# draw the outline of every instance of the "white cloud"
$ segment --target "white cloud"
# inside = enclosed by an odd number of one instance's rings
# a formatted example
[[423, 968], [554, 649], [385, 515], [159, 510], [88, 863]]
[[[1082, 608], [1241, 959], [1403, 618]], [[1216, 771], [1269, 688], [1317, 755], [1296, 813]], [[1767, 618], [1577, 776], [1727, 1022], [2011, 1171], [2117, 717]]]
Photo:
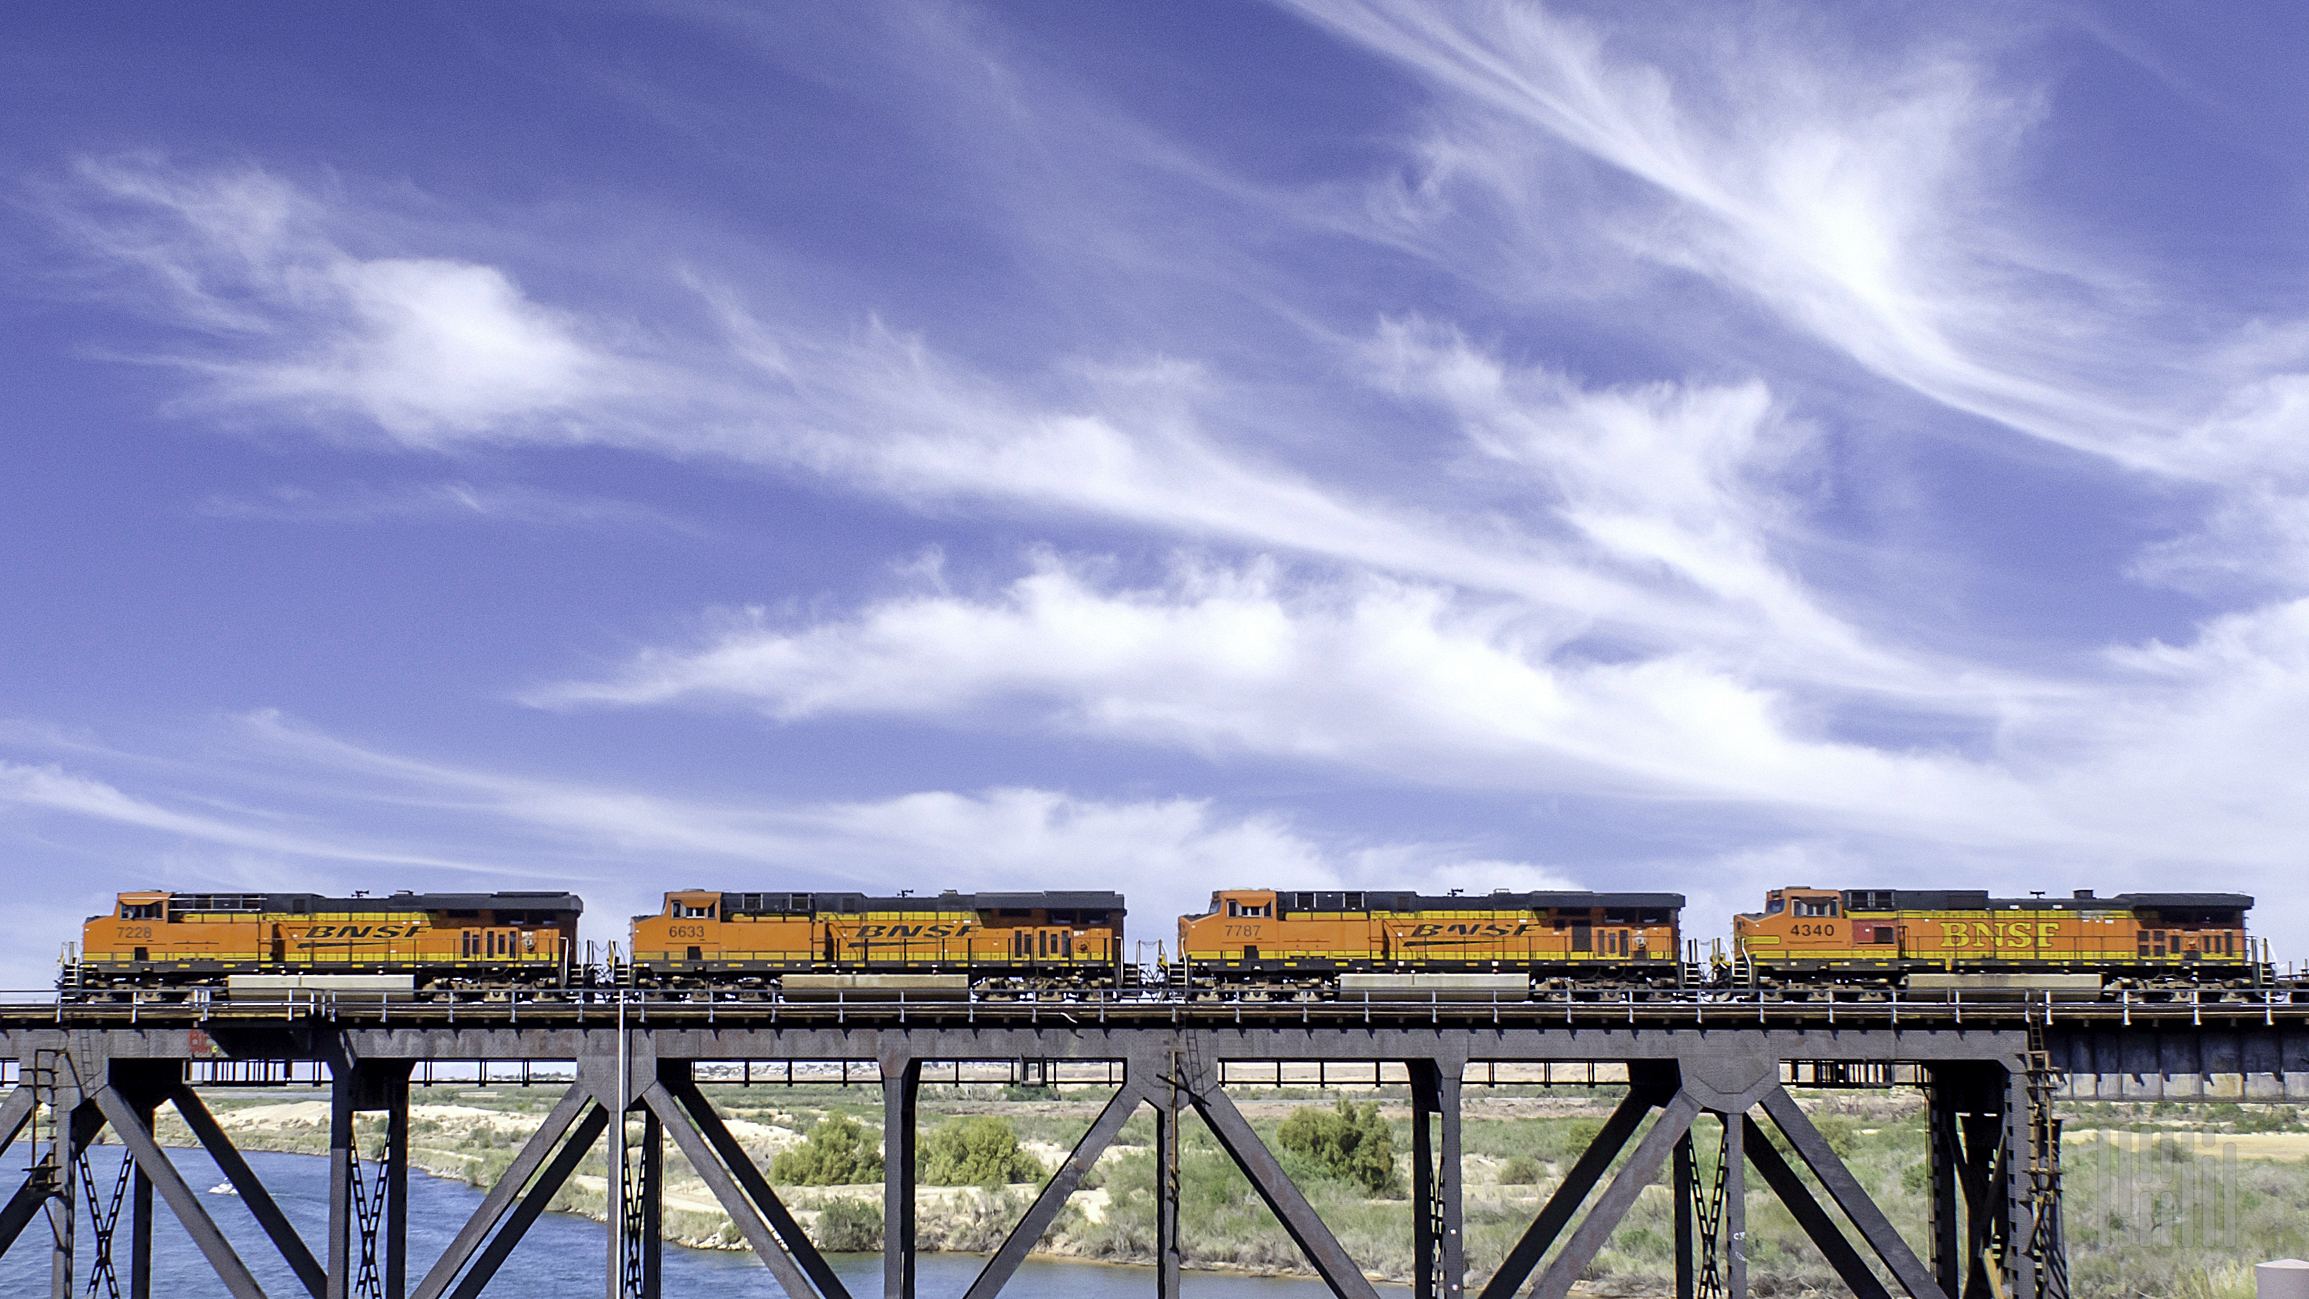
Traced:
[[[1602, 661], [1530, 633], [1510, 605], [1473, 603], [1436, 588], [1378, 581], [1292, 589], [1272, 570], [1185, 569], [1163, 587], [1118, 590], [1053, 561], [991, 598], [942, 592], [873, 602], [849, 618], [781, 627], [757, 616], [724, 627], [696, 648], [653, 650], [606, 680], [560, 685], [537, 694], [549, 706], [739, 706], [784, 722], [876, 715], [944, 725], [1045, 730], [1186, 749], [1229, 762], [1248, 757], [1488, 795], [1599, 795], [1640, 821], [1650, 808], [1712, 808], [1750, 829], [1711, 833], [1763, 846], [1713, 851], [1744, 873], [1708, 895], [1729, 908], [1775, 871], [1839, 878], [1969, 880], [1997, 888], [2158, 888], [2182, 868], [2211, 886], [2262, 891], [2269, 925], [2309, 918], [2279, 884], [2298, 869], [2293, 846], [2309, 833], [2309, 773], [2292, 752], [2309, 719], [2309, 601], [2216, 621], [2196, 642], [2112, 651], [2099, 678], [1995, 700], [1973, 741], [1959, 750], [1868, 741], [1809, 701], [1761, 686], [1697, 652]], [[1654, 862], [1616, 878], [1700, 888], [1717, 873], [1683, 860]]]
[[342, 433], [372, 426], [400, 445], [433, 450], [488, 436], [572, 442], [586, 438], [587, 408], [625, 395], [640, 378], [641, 364], [598, 345], [573, 317], [534, 302], [498, 267], [441, 257], [361, 256], [344, 247], [349, 215], [262, 171], [183, 174], [140, 159], [82, 162], [78, 188], [54, 199], [52, 212], [106, 268], [139, 273], [118, 291], [205, 340], [205, 345], [149, 358], [183, 367], [206, 381], [196, 400], [208, 408], [310, 423]]
[[546, 688], [531, 698], [546, 705], [736, 702], [784, 720], [858, 713], [967, 719], [1023, 709], [1062, 729], [1193, 748], [1350, 764], [1414, 781], [1528, 789], [1569, 787], [1756, 803], [1828, 818], [1910, 826], [1924, 833], [2001, 841], [2058, 833], [2022, 789], [1992, 770], [1947, 754], [1891, 752], [1826, 737], [1802, 710], [1696, 652], [1614, 661], [1582, 657], [1530, 630], [1511, 606], [1462, 603], [1440, 588], [1377, 581], [1291, 593], [1269, 571], [1187, 570], [1163, 590], [1109, 591], [1053, 561], [989, 601], [942, 594], [881, 601], [847, 621], [784, 629], [751, 619], [723, 631], [701, 648], [647, 652], [616, 678]]
[[[435, 452], [574, 440], [811, 478], [941, 512], [956, 507], [1086, 518], [1512, 596], [1565, 636], [1595, 632], [1650, 647], [1736, 644], [1770, 673], [1858, 688], [1937, 693], [1932, 673], [1874, 645], [1796, 587], [1771, 558], [1767, 472], [1786, 426], [1760, 384], [1587, 391], [1560, 375], [1507, 367], [1443, 329], [1391, 324], [1344, 356], [1402, 397], [1424, 433], [1439, 408], [1449, 422], [1417, 480], [1344, 485], [1297, 469], [1278, 449], [1312, 430], [1271, 437], [1230, 412], [1244, 394], [1202, 365], [1157, 356], [1122, 365], [1071, 358], [1034, 377], [1000, 377], [961, 365], [877, 320], [855, 331], [814, 330], [754, 312], [732, 288], [692, 278], [717, 332], [648, 362], [593, 342], [619, 331], [525, 299], [500, 269], [437, 258], [362, 259], [344, 250], [345, 234], [383, 219], [319, 201], [264, 173], [191, 176], [120, 162], [87, 168], [88, 210], [63, 208], [92, 249], [168, 291], [152, 305], [221, 344], [196, 362], [212, 380], [206, 399], [285, 420], [368, 419], [398, 447]], [[1465, 438], [1497, 462], [1527, 465], [1557, 488], [1541, 509], [1520, 495], [1470, 508], [1450, 471]], [[568, 511], [450, 486], [421, 502], [313, 506], [339, 514], [463, 503], [508, 520]], [[305, 507], [223, 502], [223, 513], [296, 512]], [[1647, 480], [1682, 492], [1677, 501], [1643, 501]]]
[[[1453, 331], [1405, 320], [1384, 325], [1370, 349], [1378, 381], [1447, 410], [1482, 455], [1545, 488], [1547, 515], [1585, 541], [1591, 563], [1696, 592], [1734, 615], [1709, 643], [1722, 650], [1735, 646], [1764, 673], [1933, 693], [1949, 688], [1922, 664], [1873, 644], [1835, 613], [1773, 552], [1779, 536], [1801, 528], [1782, 469], [1805, 448], [1803, 428], [1781, 415], [1761, 381], [1722, 386], [1657, 383], [1617, 389], [1590, 390], [1546, 369], [1510, 367]], [[1701, 628], [1687, 624], [1684, 644]]]

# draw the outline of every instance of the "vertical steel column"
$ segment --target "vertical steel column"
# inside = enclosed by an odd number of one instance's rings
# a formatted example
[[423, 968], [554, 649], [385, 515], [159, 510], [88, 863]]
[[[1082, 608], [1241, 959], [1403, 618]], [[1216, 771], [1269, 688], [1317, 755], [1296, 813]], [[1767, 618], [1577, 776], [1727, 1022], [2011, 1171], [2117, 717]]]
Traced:
[[2006, 1293], [2017, 1299], [2040, 1299], [2037, 1262], [2030, 1249], [2035, 1233], [2036, 1188], [2031, 1172], [2033, 1146], [2032, 1111], [2028, 1074], [2022, 1069], [2007, 1070], [2002, 1100], [2001, 1162], [2003, 1237], [2002, 1261], [2005, 1269]]
[[[2062, 1121], [2054, 1112], [2054, 1099], [2059, 1083], [2045, 1053], [2032, 1046], [2030, 1066], [2026, 1076], [2030, 1135], [2027, 1164], [2031, 1227], [2025, 1251], [2035, 1269], [2036, 1299], [2070, 1299], [2063, 1215], [2063, 1180], [2061, 1150]], [[2222, 1245], [2234, 1244], [2224, 1233]]]
[[884, 1299], [914, 1299], [916, 1264], [915, 1190], [916, 1184], [916, 1102], [921, 1069], [920, 1061], [890, 1053], [879, 1060], [885, 1106], [884, 1140], [885, 1198]]
[[54, 1191], [47, 1210], [52, 1233], [50, 1290], [52, 1299], [74, 1299], [77, 1286], [78, 1161], [107, 1121], [94, 1100], [82, 1100], [83, 1094], [78, 1085], [59, 1085], [54, 1089], [53, 1132], [50, 1154], [53, 1163]]
[[644, 1111], [641, 1190], [642, 1204], [641, 1270], [639, 1299], [661, 1299], [663, 1244], [663, 1177], [664, 1131], [656, 1112]]
[[1169, 1061], [1163, 1088], [1157, 1093], [1155, 1193], [1157, 1215], [1155, 1250], [1157, 1258], [1157, 1299], [1181, 1299], [1182, 1261], [1180, 1224], [1181, 1190], [1179, 1138], [1182, 1098], [1178, 1075], [1183, 1063], [1174, 1051]]
[[1929, 1218], [1933, 1276], [1945, 1296], [1960, 1295], [1967, 1269], [1964, 1247], [1965, 1223], [1959, 1200], [1959, 1174], [1963, 1159], [1952, 1079], [1944, 1076], [1945, 1066], [1927, 1066], [1926, 1074]]
[[1440, 1299], [1463, 1299], [1465, 1278], [1464, 1205], [1462, 1118], [1462, 1087], [1463, 1061], [1449, 1059], [1433, 1062], [1439, 1143], [1433, 1192], [1439, 1208], [1440, 1263], [1441, 1275]]
[[[152, 1299], [152, 1258], [153, 1186], [149, 1175], [138, 1165], [133, 1174], [130, 1209], [131, 1219], [131, 1240], [129, 1286], [129, 1299]], [[147, 1131], [151, 1131], [158, 1104], [157, 1098], [149, 1102], [140, 1098], [136, 1106], [140, 1119]], [[123, 1158], [132, 1162], [124, 1149]]]
[[1742, 1114], [1718, 1114], [1723, 1122], [1723, 1235], [1726, 1259], [1724, 1299], [1749, 1299], [1745, 1196], [1745, 1125]]
[[354, 1127], [358, 1065], [347, 1061], [332, 1063], [330, 1138], [327, 1169], [329, 1210], [327, 1251], [323, 1264], [327, 1274], [326, 1299], [350, 1299], [352, 1292], [353, 1180], [357, 1153]]
[[[323, 1260], [326, 1299], [404, 1299], [406, 1292], [406, 1184], [410, 1061], [356, 1060], [341, 1052], [329, 1061], [332, 1075], [329, 1162], [329, 1235]], [[386, 1145], [373, 1182], [364, 1175], [357, 1138], [359, 1114], [378, 1111], [386, 1115]]]
[[2005, 1200], [2000, 1167], [2003, 1163], [2003, 1116], [1993, 1111], [1982, 1113], [1964, 1113], [1959, 1116], [1964, 1152], [1961, 1180], [1967, 1216], [1966, 1278], [1963, 1289], [1964, 1299], [2012, 1299], [2000, 1280], [1990, 1280], [1991, 1256], [2000, 1253], [2007, 1235], [2002, 1217]]
[[[640, 1149], [627, 1148], [623, 1177], [608, 1192], [620, 1201], [619, 1218], [621, 1225], [617, 1279], [619, 1299], [646, 1299], [652, 1273], [650, 1258], [652, 1237], [650, 1131], [652, 1115], [642, 1114], [644, 1131]], [[629, 1112], [616, 1120], [621, 1124], [633, 1119]]]
[[1673, 1153], [1673, 1192], [1675, 1199], [1674, 1234], [1676, 1261], [1676, 1299], [1696, 1299], [1693, 1260], [1693, 1205], [1699, 1193], [1692, 1140], [1688, 1131], [1678, 1142]]
[[48, 1202], [47, 1215], [52, 1235], [50, 1262], [50, 1299], [74, 1299], [76, 1287], [75, 1239], [78, 1211], [78, 1198], [75, 1192], [76, 1176], [74, 1165], [65, 1157], [64, 1125], [59, 1123], [59, 1139], [53, 1148], [54, 1155], [58, 1157], [58, 1168], [54, 1171], [55, 1189]]
[[406, 1069], [387, 1083], [387, 1137], [385, 1195], [385, 1299], [406, 1299], [407, 1287], [408, 1156], [410, 1081]]
[[1412, 1060], [1407, 1063], [1411, 1086], [1411, 1118], [1413, 1178], [1412, 1191], [1414, 1299], [1439, 1299], [1437, 1245], [1441, 1225], [1434, 1184], [1432, 1121], [1437, 1106], [1435, 1070], [1431, 1061]]
[[604, 1107], [610, 1112], [605, 1160], [605, 1212], [607, 1231], [606, 1291], [609, 1299], [626, 1299], [626, 1233], [624, 1184], [626, 1180], [627, 1144], [626, 1118], [633, 1091], [630, 1080], [632, 1040], [627, 1028], [627, 990], [618, 991], [614, 1072], [615, 1100]]

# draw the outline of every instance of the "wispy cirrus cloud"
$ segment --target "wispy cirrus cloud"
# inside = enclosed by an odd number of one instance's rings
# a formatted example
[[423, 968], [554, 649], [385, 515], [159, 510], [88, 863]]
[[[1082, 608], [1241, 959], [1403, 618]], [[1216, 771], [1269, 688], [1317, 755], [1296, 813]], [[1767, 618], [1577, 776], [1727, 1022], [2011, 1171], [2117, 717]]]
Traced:
[[358, 484], [315, 488], [296, 484], [279, 484], [259, 493], [213, 495], [197, 505], [198, 512], [208, 517], [302, 523], [365, 524], [404, 519], [529, 524], [562, 527], [638, 527], [698, 535], [702, 530], [693, 524], [650, 506], [614, 498], [549, 490], [522, 484], [496, 484], [455, 481], [383, 485]]
[[[1617, 211], [1559, 212], [1559, 219], [1599, 221], [1636, 253], [1703, 274], [1764, 302], [1793, 325], [1877, 371], [1953, 405], [2037, 432], [2118, 453], [2148, 432], [2150, 413], [2098, 394], [2079, 371], [2105, 362], [2081, 334], [2126, 306], [2122, 278], [2032, 243], [2026, 231], [1996, 220], [1994, 171], [2031, 117], [2029, 87], [1997, 85], [1987, 52], [1926, 39], [1888, 69], [1880, 52], [1863, 73], [1828, 56], [1835, 39], [1727, 13], [1652, 32], [1656, 61], [1608, 40], [1603, 27], [1537, 4], [1425, 5], [1412, 0], [1286, 0], [1287, 8], [1422, 75], [1439, 90], [1434, 128], [1447, 143], [1427, 145], [1422, 156], [1449, 169], [1426, 177], [1429, 186], [1520, 187], [1535, 174], [1510, 158], [1534, 147], [1531, 129], [1640, 183], [1649, 192]], [[1509, 197], [1545, 202], [1529, 190]]]
[[357, 253], [346, 242], [360, 231], [345, 210], [260, 169], [181, 171], [148, 156], [81, 160], [69, 182], [48, 187], [46, 212], [87, 255], [91, 283], [125, 305], [179, 327], [182, 344], [138, 358], [184, 370], [197, 385], [186, 401], [212, 413], [292, 420], [329, 435], [367, 440], [380, 436], [413, 449], [446, 449], [490, 433], [559, 442], [585, 441], [589, 414], [647, 382], [644, 363], [593, 335], [576, 317], [537, 303], [500, 267], [438, 256]]
[[[1553, 5], [1502, 2], [1440, 6], [1409, 0], [1281, 0], [1310, 21], [1413, 72], [1434, 88], [1428, 137], [1404, 155], [1415, 181], [1381, 178], [1372, 233], [1463, 271], [1503, 278], [1456, 251], [1472, 245], [1503, 261], [1544, 263], [1567, 227], [1652, 264], [1690, 272], [1761, 305], [1794, 332], [1945, 405], [2159, 478], [2237, 486], [2241, 477], [2279, 472], [2301, 490], [2295, 398], [2309, 350], [2304, 322], [2220, 309], [2171, 267], [2151, 266], [2029, 192], [2026, 151], [2054, 87], [2007, 70], [2009, 52], [2042, 35], [2040, 23], [1981, 23], [1960, 37], [1932, 28], [1867, 46], [1837, 25], [1742, 7], [1692, 13], [1673, 26], [1641, 26], [1576, 17]], [[1565, 185], [1536, 156], [1552, 150], [1588, 159], [1627, 184], [1600, 194]], [[1535, 208], [1553, 217], [1553, 238], [1512, 227]], [[1544, 283], [1527, 265], [1507, 283]]]
[[[116, 163], [90, 170], [97, 211], [65, 210], [98, 258], [167, 288], [157, 301], [197, 334], [260, 340], [237, 355], [208, 357], [209, 398], [270, 419], [304, 419], [318, 400], [337, 417], [367, 419], [398, 448], [433, 454], [583, 442], [794, 477], [920, 507], [1090, 520], [1514, 596], [1570, 634], [1598, 631], [1641, 647], [1740, 641], [1773, 671], [1857, 689], [1928, 690], [1927, 673], [1868, 638], [1774, 567], [1766, 492], [1750, 481], [1790, 429], [1761, 384], [1589, 392], [1567, 378], [1510, 368], [1439, 326], [1387, 322], [1344, 354], [1435, 439], [1418, 483], [1340, 482], [1298, 467], [1230, 411], [1244, 391], [1204, 363], [1156, 357], [1125, 364], [1071, 356], [1030, 376], [996, 375], [963, 364], [878, 320], [830, 330], [759, 312], [735, 287], [691, 277], [712, 327], [649, 357], [609, 349], [610, 324], [532, 302], [494, 269], [427, 258], [465, 280], [484, 270], [511, 295], [419, 344], [372, 347], [373, 324], [341, 286], [371, 265], [344, 247], [363, 218], [258, 172], [202, 176]], [[570, 517], [568, 504], [445, 486], [390, 502], [212, 502], [220, 512], [353, 514], [458, 508], [514, 520]], [[1460, 465], [1471, 446], [1496, 463], [1532, 466], [1559, 489], [1540, 509], [1514, 492], [1491, 492], [1468, 511]], [[1666, 515], [1630, 512], [1643, 478], [1673, 461], [1688, 492]], [[432, 348], [454, 381], [443, 391], [403, 361]], [[1707, 553], [1728, 534], [1710, 531], [1739, 513], [1737, 552]], [[500, 347], [473, 338], [510, 331], [537, 344]], [[380, 407], [368, 393], [404, 391], [409, 409]], [[266, 378], [285, 365], [305, 376], [300, 389]], [[494, 384], [498, 365], [524, 370], [518, 381]], [[419, 334], [429, 318], [415, 310], [398, 319]], [[486, 404], [460, 398], [467, 386], [492, 392]], [[345, 364], [297, 361], [324, 352]]]
[[471, 862], [432, 856], [373, 842], [369, 843], [302, 832], [294, 826], [257, 818], [235, 818], [170, 806], [125, 792], [112, 784], [71, 771], [57, 764], [36, 765], [0, 762], [0, 805], [59, 813], [224, 847], [326, 861], [451, 870], [491, 869]]

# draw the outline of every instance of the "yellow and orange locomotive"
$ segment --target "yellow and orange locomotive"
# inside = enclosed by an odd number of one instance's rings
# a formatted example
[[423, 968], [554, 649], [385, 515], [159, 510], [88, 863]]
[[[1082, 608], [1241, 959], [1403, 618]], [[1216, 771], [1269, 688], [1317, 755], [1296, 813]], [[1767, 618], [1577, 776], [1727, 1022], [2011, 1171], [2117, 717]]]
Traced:
[[1735, 968], [1783, 984], [1824, 983], [1873, 984], [1919, 991], [2033, 989], [2095, 993], [2104, 986], [2149, 988], [2250, 980], [2259, 966], [2244, 921], [2255, 898], [2235, 893], [2129, 893], [2103, 898], [2083, 889], [2066, 898], [1997, 898], [1979, 890], [1829, 889], [1790, 887], [1768, 892], [1764, 911], [1734, 916]]
[[1178, 951], [1189, 985], [1316, 993], [1334, 989], [1349, 994], [1521, 997], [1536, 989], [1571, 987], [1673, 988], [1686, 980], [1678, 918], [1685, 901], [1681, 894], [1550, 891], [1431, 895], [1392, 890], [1332, 891], [1224, 890], [1213, 894], [1208, 913], [1179, 919]]
[[220, 986], [260, 991], [331, 988], [368, 991], [567, 986], [582, 976], [575, 942], [582, 901], [566, 891], [330, 897], [306, 893], [181, 893], [155, 890], [119, 894], [113, 912], [88, 919], [77, 954], [67, 952], [66, 982], [79, 988]]
[[[2206, 892], [1999, 898], [1982, 891], [1786, 887], [1768, 892], [1763, 911], [1734, 916], [1731, 959], [1706, 969], [1684, 952], [1679, 893], [1555, 891], [1427, 894], [1395, 890], [1219, 890], [1203, 914], [1179, 917], [1176, 946], [1157, 974], [1176, 992], [1271, 998], [1517, 999], [1558, 991], [1632, 995], [1721, 984], [1776, 988], [1789, 997], [2012, 994], [2085, 997], [2245, 983], [2266, 977], [2266, 959], [2244, 927], [2252, 896]], [[87, 919], [80, 945], [66, 953], [62, 987], [107, 995], [213, 987], [260, 994], [311, 989], [454, 997], [508, 989], [588, 986], [603, 976], [622, 986], [807, 997], [873, 991], [936, 996], [1072, 992], [1134, 986], [1141, 966], [1125, 948], [1123, 895], [1104, 891], [896, 894], [682, 890], [666, 893], [661, 911], [633, 917], [624, 958], [596, 968], [577, 951], [581, 899], [561, 891], [330, 897], [307, 893], [151, 891], [121, 893], [112, 911]]]
[[944, 892], [933, 896], [683, 890], [666, 894], [662, 911], [632, 919], [630, 979], [641, 986], [733, 985], [798, 992], [874, 989], [928, 993], [982, 989], [1056, 989], [1118, 986], [1130, 969], [1123, 942], [1124, 898], [1113, 892]]

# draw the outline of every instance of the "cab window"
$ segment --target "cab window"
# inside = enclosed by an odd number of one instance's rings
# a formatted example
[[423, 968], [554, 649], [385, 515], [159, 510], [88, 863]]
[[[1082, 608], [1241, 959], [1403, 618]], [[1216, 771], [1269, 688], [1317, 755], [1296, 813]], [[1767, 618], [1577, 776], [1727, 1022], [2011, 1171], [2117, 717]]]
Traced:
[[153, 903], [125, 904], [120, 905], [119, 919], [127, 920], [161, 920], [163, 907], [161, 903]]
[[1800, 898], [1793, 900], [1792, 913], [1797, 916], [1806, 917], [1832, 917], [1838, 914], [1838, 904], [1833, 898]]
[[715, 910], [715, 904], [693, 905], [678, 903], [673, 904], [672, 913], [675, 918], [696, 919], [711, 919]]

